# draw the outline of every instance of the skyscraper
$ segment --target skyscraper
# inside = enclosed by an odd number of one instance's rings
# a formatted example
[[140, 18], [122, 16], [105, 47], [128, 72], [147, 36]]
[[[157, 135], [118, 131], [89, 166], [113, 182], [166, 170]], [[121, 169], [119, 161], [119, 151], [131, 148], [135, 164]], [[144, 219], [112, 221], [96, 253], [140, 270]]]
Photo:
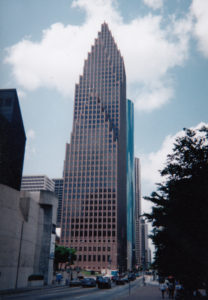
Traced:
[[55, 179], [51, 179], [54, 181], [55, 185], [55, 189], [54, 191], [58, 199], [58, 203], [57, 216], [57, 221], [56, 226], [59, 227], [60, 227], [61, 221], [62, 204], [63, 194], [63, 178], [53, 178]]
[[141, 186], [141, 175], [140, 162], [139, 158], [136, 158], [135, 156], [135, 165], [134, 163], [135, 171], [135, 214], [136, 230], [135, 249], [135, 254], [136, 262], [137, 266], [141, 266], [142, 262], [142, 243], [141, 238], [142, 240], [141, 231]]
[[107, 268], [125, 270], [127, 263], [126, 204], [126, 84], [125, 69], [123, 59], [112, 36], [107, 24], [104, 23], [86, 60], [85, 60], [83, 73], [75, 87], [75, 95], [73, 125], [70, 144], [67, 144], [64, 168], [64, 182], [61, 230], [61, 244], [77, 249], [77, 266], [94, 270], [98, 270]]
[[135, 174], [134, 167], [134, 105], [132, 101], [131, 100], [127, 100], [127, 155], [127, 256], [128, 260], [127, 261], [127, 267], [130, 271], [135, 264], [135, 229], [136, 225], [135, 220], [135, 195], [134, 178]]
[[141, 219], [141, 254], [142, 266], [143, 270], [145, 270], [149, 268], [150, 258], [150, 253], [151, 253], [149, 248], [148, 239], [148, 224], [144, 222], [146, 221], [143, 219]]
[[1, 89], [0, 92], [0, 183], [11, 187], [17, 190], [20, 190], [22, 174], [24, 157], [26, 138], [24, 127], [17, 94], [16, 89]]

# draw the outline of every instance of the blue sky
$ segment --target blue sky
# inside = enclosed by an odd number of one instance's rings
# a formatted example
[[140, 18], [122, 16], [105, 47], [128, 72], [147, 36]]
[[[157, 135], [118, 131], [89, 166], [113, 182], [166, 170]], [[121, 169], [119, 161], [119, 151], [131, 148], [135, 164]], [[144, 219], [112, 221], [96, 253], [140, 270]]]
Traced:
[[[143, 195], [147, 195], [155, 189], [154, 183], [160, 181], [158, 170], [162, 168], [166, 155], [171, 151], [174, 138], [181, 134], [181, 130], [185, 127], [196, 127], [203, 123], [208, 123], [208, 33], [208, 0], [116, 0], [0, 0], [0, 88], [17, 88], [27, 137], [27, 145], [24, 166], [24, 174], [45, 174], [52, 178], [62, 176], [66, 142], [69, 142], [71, 133], [74, 95], [74, 87], [82, 70], [84, 62], [103, 21], [107, 21], [125, 62], [127, 79], [127, 96], [135, 102], [135, 155], [141, 158], [141, 166], [142, 188]], [[146, 201], [143, 205], [143, 211], [149, 207]]]

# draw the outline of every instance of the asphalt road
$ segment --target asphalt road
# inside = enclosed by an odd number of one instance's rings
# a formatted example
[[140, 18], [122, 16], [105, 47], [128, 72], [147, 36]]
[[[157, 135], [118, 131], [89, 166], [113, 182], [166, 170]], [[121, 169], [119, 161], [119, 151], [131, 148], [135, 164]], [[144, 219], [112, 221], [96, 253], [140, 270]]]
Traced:
[[[54, 300], [60, 299], [63, 300], [71, 300], [75, 299], [92, 300], [115, 300], [121, 297], [129, 297], [129, 285], [128, 283], [122, 286], [117, 286], [113, 284], [111, 289], [105, 289], [91, 288], [73, 287], [69, 288], [68, 286], [61, 286], [44, 289], [35, 290], [9, 295], [4, 295], [0, 296], [0, 299], [4, 300], [8, 299], [13, 300], [49, 300], [47, 299]], [[130, 294], [133, 294], [136, 289], [140, 286], [142, 286], [142, 279], [140, 278], [130, 283]]]

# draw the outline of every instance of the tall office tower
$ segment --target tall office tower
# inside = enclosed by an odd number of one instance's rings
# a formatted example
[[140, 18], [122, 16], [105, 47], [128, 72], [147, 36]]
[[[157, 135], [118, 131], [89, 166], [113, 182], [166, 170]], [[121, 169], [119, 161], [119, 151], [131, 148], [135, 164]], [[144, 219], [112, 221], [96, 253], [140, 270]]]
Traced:
[[43, 190], [50, 191], [54, 192], [55, 188], [55, 184], [53, 180], [49, 179], [46, 175], [27, 175], [29, 176], [24, 176], [22, 177], [21, 190], [26, 191], [38, 191]]
[[23, 123], [19, 103], [17, 93], [15, 89], [1, 89], [0, 92], [0, 183], [11, 187], [17, 190], [20, 190], [25, 150], [26, 137]]
[[144, 219], [141, 219], [141, 246], [142, 244], [141, 251], [141, 257], [143, 270], [146, 270], [148, 268], [149, 264], [149, 253], [148, 236], [148, 224], [146, 224]]
[[67, 144], [64, 168], [64, 190], [63, 194], [61, 244], [77, 249], [77, 266], [93, 270], [108, 269], [106, 268], [125, 270], [127, 261], [126, 216], [126, 84], [125, 69], [123, 59], [112, 36], [107, 24], [104, 23], [86, 60], [85, 60], [83, 73], [75, 87], [75, 97], [73, 123], [70, 144]]
[[135, 231], [136, 227], [135, 212], [135, 194], [134, 179], [135, 175], [134, 166], [134, 105], [131, 100], [127, 100], [127, 154], [127, 209], [127, 266], [128, 270], [132, 270], [135, 265]]
[[140, 219], [141, 211], [141, 175], [140, 162], [139, 158], [135, 158], [135, 205], [136, 205], [135, 209], [136, 233], [135, 250], [136, 260], [136, 264], [138, 267], [142, 265], [142, 264], [141, 255], [142, 257], [141, 250], [142, 250], [141, 247], [142, 247], [141, 242], [141, 223]]
[[56, 179], [51, 179], [54, 181], [55, 185], [55, 189], [54, 191], [58, 199], [58, 203], [57, 216], [57, 220], [56, 227], [60, 227], [61, 223], [61, 218], [62, 206], [63, 190], [63, 178], [54, 178]]

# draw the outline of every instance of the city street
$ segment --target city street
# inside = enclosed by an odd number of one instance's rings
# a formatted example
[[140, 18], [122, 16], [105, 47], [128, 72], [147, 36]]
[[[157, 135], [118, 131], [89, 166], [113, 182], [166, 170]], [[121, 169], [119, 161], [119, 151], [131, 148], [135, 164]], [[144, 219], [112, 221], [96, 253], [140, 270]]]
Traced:
[[36, 300], [40, 299], [45, 300], [49, 299], [51, 300], [60, 299], [64, 300], [69, 299], [97, 300], [96, 299], [102, 300], [106, 299], [111, 300], [128, 299], [132, 300], [136, 299], [147, 300], [156, 300], [161, 299], [160, 290], [159, 292], [158, 286], [153, 285], [150, 283], [145, 286], [142, 286], [142, 278], [140, 278], [135, 281], [130, 283], [130, 291], [129, 288], [129, 284], [125, 284], [124, 286], [119, 286], [113, 285], [111, 289], [107, 289], [89, 288], [76, 287], [70, 288], [66, 286], [59, 286], [34, 290], [29, 291], [29, 290], [23, 292], [10, 295], [4, 295], [0, 296], [1, 300], [7, 299], [14, 300]]

